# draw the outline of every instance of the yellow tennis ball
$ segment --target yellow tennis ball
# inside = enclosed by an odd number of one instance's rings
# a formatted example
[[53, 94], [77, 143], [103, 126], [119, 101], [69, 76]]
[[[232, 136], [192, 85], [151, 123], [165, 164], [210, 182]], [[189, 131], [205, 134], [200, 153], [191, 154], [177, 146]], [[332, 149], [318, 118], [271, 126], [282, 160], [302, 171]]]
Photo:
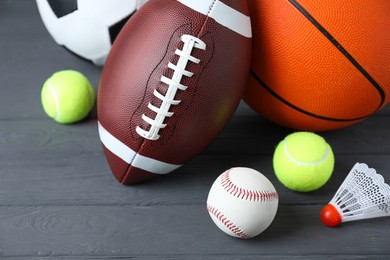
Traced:
[[318, 135], [310, 132], [297, 132], [287, 136], [284, 140], [279, 143], [274, 153], [273, 161], [273, 165], [275, 173], [280, 182], [288, 188], [295, 191], [303, 192], [307, 192], [319, 189], [328, 181], [332, 174], [334, 167], [334, 155], [332, 149], [325, 139]]
[[83, 119], [87, 116], [93, 107], [95, 98], [94, 90], [87, 78], [79, 72], [72, 70], [63, 70], [55, 73], [45, 81], [41, 93], [41, 100], [44, 110], [48, 116], [52, 118], [56, 121], [63, 124], [74, 123]]

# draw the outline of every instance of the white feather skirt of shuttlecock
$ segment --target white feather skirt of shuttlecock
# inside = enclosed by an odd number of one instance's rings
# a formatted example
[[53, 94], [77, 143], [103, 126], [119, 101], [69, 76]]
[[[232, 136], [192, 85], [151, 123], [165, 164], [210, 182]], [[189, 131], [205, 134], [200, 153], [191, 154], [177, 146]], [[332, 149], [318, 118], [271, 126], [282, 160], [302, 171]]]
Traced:
[[363, 163], [356, 163], [330, 202], [339, 212], [343, 222], [379, 217], [390, 216], [390, 186], [386, 184], [383, 176], [377, 173], [375, 169], [369, 167]]

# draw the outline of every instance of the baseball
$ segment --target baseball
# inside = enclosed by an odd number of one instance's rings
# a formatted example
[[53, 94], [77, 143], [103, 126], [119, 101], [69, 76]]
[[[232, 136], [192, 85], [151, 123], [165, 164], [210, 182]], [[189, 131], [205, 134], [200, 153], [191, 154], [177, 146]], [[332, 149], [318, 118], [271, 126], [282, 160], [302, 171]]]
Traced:
[[267, 228], [272, 222], [276, 214], [278, 206], [278, 194], [270, 181], [262, 174], [254, 169], [239, 167], [229, 169], [223, 173], [216, 179], [211, 188], [207, 200], [207, 208], [210, 215], [215, 224], [223, 231], [227, 234], [237, 238], [248, 239], [257, 236]]

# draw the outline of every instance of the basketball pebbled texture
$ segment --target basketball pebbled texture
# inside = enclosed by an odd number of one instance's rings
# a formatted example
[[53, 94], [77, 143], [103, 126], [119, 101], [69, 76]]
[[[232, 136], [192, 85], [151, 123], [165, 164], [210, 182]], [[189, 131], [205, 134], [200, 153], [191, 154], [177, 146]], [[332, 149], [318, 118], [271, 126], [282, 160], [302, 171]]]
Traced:
[[130, 19], [116, 39], [103, 71], [98, 92], [98, 110], [99, 132], [106, 158], [115, 177], [123, 184], [133, 184], [173, 171], [195, 156], [207, 146], [223, 128], [230, 119], [238, 105], [245, 87], [250, 65], [251, 49], [251, 28], [247, 1], [227, 0], [218, 1], [212, 0], [193, 1], [189, 0], [150, 0]]
[[357, 0], [338, 1], [282, 0], [249, 1], [252, 18], [253, 38], [253, 59], [248, 86], [244, 94], [244, 99], [253, 109], [266, 118], [283, 126], [300, 130], [315, 131], [333, 130], [354, 124], [370, 116], [389, 102], [390, 74], [390, 1], [386, 0], [369, 1]]

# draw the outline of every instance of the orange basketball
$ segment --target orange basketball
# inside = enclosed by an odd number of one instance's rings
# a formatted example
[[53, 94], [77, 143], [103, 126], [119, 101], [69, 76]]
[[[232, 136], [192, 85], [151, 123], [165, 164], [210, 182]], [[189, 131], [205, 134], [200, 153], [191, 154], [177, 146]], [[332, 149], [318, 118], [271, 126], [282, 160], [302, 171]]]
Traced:
[[253, 46], [252, 67], [244, 99], [253, 109], [266, 118], [283, 126], [300, 130], [317, 131], [332, 130], [348, 126], [363, 120], [385, 106], [389, 100], [390, 82], [390, 0], [346, 0], [342, 1], [328, 0], [315, 1], [311, 0], [258, 0], [249, 2], [253, 29]]

